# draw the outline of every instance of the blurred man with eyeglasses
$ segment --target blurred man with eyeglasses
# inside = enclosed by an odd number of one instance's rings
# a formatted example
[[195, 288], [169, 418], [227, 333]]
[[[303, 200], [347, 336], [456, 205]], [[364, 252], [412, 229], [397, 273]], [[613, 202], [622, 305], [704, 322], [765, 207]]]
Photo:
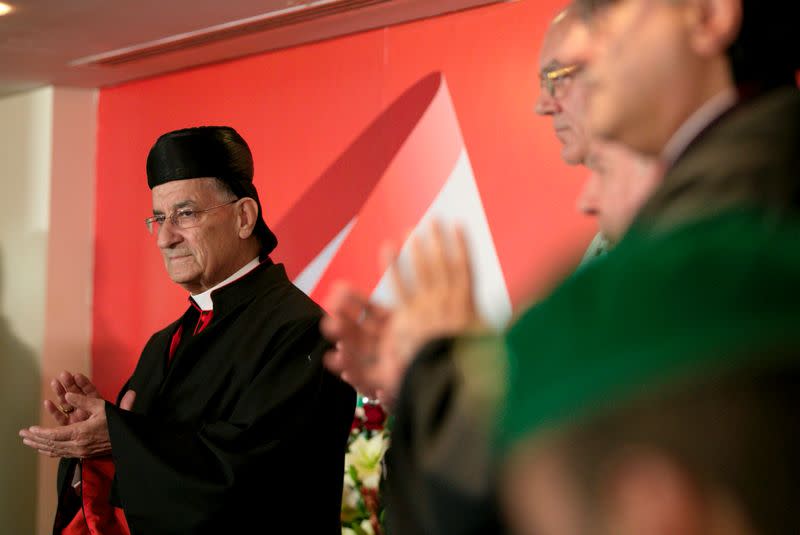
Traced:
[[584, 164], [590, 143], [588, 133], [584, 125], [585, 118], [586, 92], [582, 83], [573, 83], [580, 67], [576, 64], [566, 65], [560, 60], [559, 50], [576, 20], [575, 13], [567, 9], [559, 13], [551, 23], [542, 43], [539, 57], [541, 90], [535, 106], [536, 113], [543, 116], [551, 116], [553, 123], [553, 128], [558, 139], [563, 144], [561, 155], [564, 162], [570, 165]]
[[53, 429], [33, 428], [21, 431], [25, 444], [51, 456], [62, 458], [59, 473], [59, 505], [54, 534], [179, 534], [287, 532], [300, 526], [302, 532], [338, 535], [344, 453], [355, 403], [354, 390], [324, 369], [321, 356], [328, 347], [319, 333], [320, 308], [288, 280], [284, 268], [268, 258], [278, 241], [263, 220], [260, 201], [253, 182], [253, 159], [245, 140], [231, 127], [198, 127], [170, 132], [158, 138], [147, 159], [147, 182], [152, 191], [153, 215], [144, 221], [161, 252], [169, 277], [191, 295], [185, 314], [150, 338], [116, 405], [100, 400], [87, 377], [64, 374], [53, 384], [58, 401], [47, 406], [62, 426]]
[[563, 10], [553, 19], [544, 38], [539, 56], [540, 70], [540, 91], [535, 107], [536, 114], [552, 118], [553, 131], [562, 144], [561, 157], [569, 165], [584, 165], [591, 171], [577, 202], [579, 211], [597, 219], [599, 232], [584, 255], [585, 262], [602, 254], [621, 238], [630, 222], [655, 188], [661, 175], [655, 159], [640, 154], [620, 144], [592, 137], [586, 125], [587, 88], [584, 79], [577, 79], [581, 74], [582, 64], [564, 62], [562, 49], [575, 24], [580, 22], [578, 10], [570, 8]]

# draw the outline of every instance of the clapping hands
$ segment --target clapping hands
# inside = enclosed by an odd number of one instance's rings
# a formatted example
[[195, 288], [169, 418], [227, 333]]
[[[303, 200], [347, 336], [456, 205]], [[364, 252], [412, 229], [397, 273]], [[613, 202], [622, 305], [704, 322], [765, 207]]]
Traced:
[[413, 238], [411, 245], [411, 266], [407, 273], [402, 272], [397, 260], [397, 252], [389, 247], [382, 252], [383, 260], [389, 271], [397, 303], [391, 310], [372, 303], [346, 283], [336, 284], [325, 302], [329, 314], [322, 321], [322, 333], [338, 345], [325, 357], [326, 366], [361, 392], [390, 406], [396, 397], [405, 372], [416, 354], [428, 342], [439, 337], [457, 334], [468, 329], [481, 327], [483, 323], [477, 312], [473, 295], [473, 282], [465, 236], [461, 228], [447, 229], [435, 223], [427, 236]]

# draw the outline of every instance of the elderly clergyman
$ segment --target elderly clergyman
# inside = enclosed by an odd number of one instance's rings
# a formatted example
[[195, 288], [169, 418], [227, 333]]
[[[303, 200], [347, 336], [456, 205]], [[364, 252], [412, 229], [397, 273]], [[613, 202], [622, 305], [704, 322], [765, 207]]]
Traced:
[[324, 369], [321, 360], [326, 346], [319, 333], [320, 308], [289, 281], [283, 267], [268, 258], [278, 242], [262, 218], [260, 201], [253, 183], [253, 160], [247, 144], [233, 128], [208, 126], [169, 132], [158, 139], [147, 158], [147, 179], [152, 192], [153, 216], [145, 220], [161, 251], [170, 278], [191, 294], [185, 314], [149, 339], [131, 378], [121, 390], [117, 405], [99, 399], [87, 378], [66, 373], [53, 383], [59, 402], [46, 405], [62, 426], [50, 429], [35, 427], [20, 431], [25, 444], [47, 455], [61, 457], [58, 486], [59, 505], [54, 532], [117, 534], [285, 533], [290, 529], [301, 533], [338, 534], [344, 453], [355, 402], [354, 391]]

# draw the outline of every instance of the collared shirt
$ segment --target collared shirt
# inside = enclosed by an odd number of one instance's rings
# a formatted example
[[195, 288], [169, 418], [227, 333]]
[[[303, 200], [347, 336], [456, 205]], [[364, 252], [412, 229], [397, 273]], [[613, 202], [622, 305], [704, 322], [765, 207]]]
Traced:
[[587, 248], [581, 261], [578, 267], [582, 267], [590, 263], [594, 260], [604, 255], [610, 250], [612, 245], [606, 237], [601, 233], [597, 233]]
[[698, 135], [716, 119], [735, 105], [738, 97], [736, 90], [729, 88], [718, 93], [707, 101], [689, 117], [673, 135], [665, 146], [662, 155], [662, 159], [668, 166], [672, 166]]
[[209, 311], [213, 310], [213, 301], [211, 296], [212, 292], [242, 277], [257, 267], [260, 263], [259, 257], [255, 257], [241, 268], [224, 280], [213, 287], [199, 294], [189, 296], [202, 311]]

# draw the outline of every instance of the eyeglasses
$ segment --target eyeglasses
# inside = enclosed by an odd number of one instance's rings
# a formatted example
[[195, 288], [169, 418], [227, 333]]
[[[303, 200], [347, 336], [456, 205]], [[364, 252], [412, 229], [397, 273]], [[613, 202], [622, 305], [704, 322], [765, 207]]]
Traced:
[[568, 80], [581, 69], [581, 65], [575, 64], [557, 68], [545, 68], [540, 74], [540, 84], [542, 88], [546, 90], [551, 97], [558, 98], [559, 89], [563, 88], [565, 82]]
[[200, 222], [201, 215], [221, 207], [227, 206], [238, 202], [238, 199], [221, 204], [202, 210], [196, 210], [188, 208], [183, 208], [176, 210], [168, 215], [156, 215], [145, 219], [145, 223], [150, 234], [156, 235], [168, 219], [173, 226], [182, 229], [186, 229], [198, 226]]

